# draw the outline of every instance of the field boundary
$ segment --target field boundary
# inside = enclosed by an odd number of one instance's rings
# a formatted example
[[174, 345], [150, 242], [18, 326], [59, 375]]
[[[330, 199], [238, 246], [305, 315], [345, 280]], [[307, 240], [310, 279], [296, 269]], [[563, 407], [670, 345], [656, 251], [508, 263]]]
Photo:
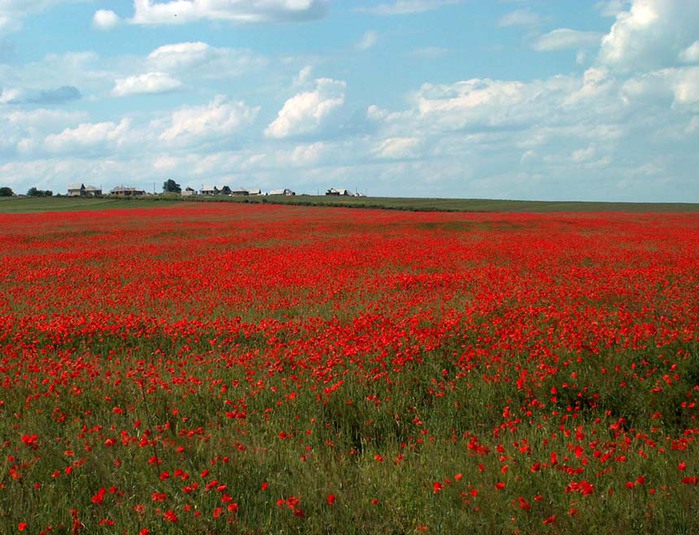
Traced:
[[154, 207], [183, 202], [222, 202], [252, 204], [267, 204], [324, 207], [346, 207], [372, 209], [432, 212], [504, 212], [537, 213], [576, 212], [682, 213], [699, 213], [699, 203], [664, 203], [568, 201], [538, 201], [478, 199], [375, 197], [339, 197], [302, 195], [292, 196], [190, 197], [162, 194], [127, 198], [77, 198], [60, 196], [47, 198], [13, 197], [0, 199], [0, 213], [52, 212]]

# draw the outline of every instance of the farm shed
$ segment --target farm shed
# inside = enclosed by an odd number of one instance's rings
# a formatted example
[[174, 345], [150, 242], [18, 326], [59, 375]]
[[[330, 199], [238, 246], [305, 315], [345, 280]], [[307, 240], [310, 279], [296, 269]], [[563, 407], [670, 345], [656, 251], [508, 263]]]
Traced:
[[70, 184], [67, 189], [69, 198], [70, 197], [76, 197], [83, 196], [85, 193], [85, 188], [84, 184]]
[[137, 188], [131, 187], [117, 186], [110, 191], [110, 195], [120, 196], [124, 197], [145, 195], [145, 191]]

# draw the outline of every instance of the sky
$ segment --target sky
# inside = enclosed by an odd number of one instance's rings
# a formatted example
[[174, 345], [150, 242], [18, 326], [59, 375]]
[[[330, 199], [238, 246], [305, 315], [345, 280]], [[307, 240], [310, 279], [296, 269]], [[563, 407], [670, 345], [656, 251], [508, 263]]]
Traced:
[[300, 194], [321, 194], [331, 187], [377, 196], [590, 201], [699, 202], [699, 0], [0, 0], [0, 184], [23, 194], [33, 187], [65, 194], [69, 184], [82, 183], [109, 189], [123, 185], [160, 193], [167, 179], [198, 190], [207, 184], [266, 190], [289, 188]]

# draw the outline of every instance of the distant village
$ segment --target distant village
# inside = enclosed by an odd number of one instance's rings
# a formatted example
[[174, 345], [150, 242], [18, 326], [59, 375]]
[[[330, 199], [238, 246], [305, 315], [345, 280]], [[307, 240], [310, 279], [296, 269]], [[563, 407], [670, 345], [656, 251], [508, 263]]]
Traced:
[[[169, 180], [163, 184], [163, 192], [178, 194], [185, 197], [198, 195], [209, 196], [293, 196], [297, 194], [288, 188], [263, 191], [259, 189], [233, 188], [226, 185], [204, 186], [198, 191], [190, 187], [182, 188], [173, 181]], [[141, 196], [151, 194], [142, 189], [133, 187], [117, 186], [105, 194], [101, 187], [97, 187], [80, 183], [68, 185], [67, 196], [72, 197], [100, 197], [106, 195], [121, 197], [130, 197]], [[367, 196], [363, 193], [353, 192], [347, 189], [331, 188], [325, 191], [325, 195], [336, 196]]]

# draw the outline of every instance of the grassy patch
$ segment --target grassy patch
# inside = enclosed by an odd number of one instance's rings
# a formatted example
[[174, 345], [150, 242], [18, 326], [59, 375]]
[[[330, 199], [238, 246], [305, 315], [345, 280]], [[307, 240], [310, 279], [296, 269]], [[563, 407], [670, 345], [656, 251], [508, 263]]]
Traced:
[[621, 202], [545, 201], [534, 201], [471, 199], [372, 197], [300, 196], [209, 197], [198, 196], [183, 198], [171, 195], [151, 195], [131, 199], [105, 197], [96, 199], [63, 197], [35, 198], [24, 197], [0, 198], [0, 213], [17, 213], [55, 211], [99, 210], [115, 208], [137, 208], [168, 205], [183, 202], [230, 202], [230, 203], [344, 207], [417, 211], [554, 213], [563, 212], [692, 213], [699, 212], [699, 203], [643, 203]]

